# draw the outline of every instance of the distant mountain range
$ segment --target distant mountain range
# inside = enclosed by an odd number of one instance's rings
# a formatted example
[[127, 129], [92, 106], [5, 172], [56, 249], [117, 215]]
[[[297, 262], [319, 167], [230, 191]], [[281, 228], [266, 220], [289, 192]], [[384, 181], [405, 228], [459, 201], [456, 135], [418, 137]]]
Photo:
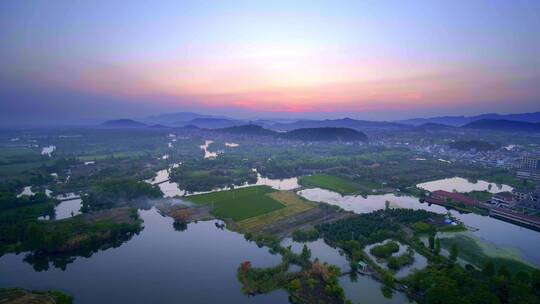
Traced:
[[535, 123], [540, 122], [540, 112], [534, 112], [532, 113], [510, 114], [501, 114], [491, 113], [474, 116], [446, 116], [427, 118], [418, 118], [403, 120], [395, 121], [398, 123], [417, 126], [422, 125], [428, 123], [433, 123], [446, 125], [453, 126], [463, 126], [467, 124], [475, 121], [487, 119], [490, 120], [505, 120], [525, 122]]
[[249, 125], [235, 126], [216, 130], [225, 133], [241, 135], [246, 135], [267, 136], [273, 136], [279, 133], [276, 132], [268, 129], [266, 129], [258, 125], [252, 124], [247, 124]]
[[190, 112], [178, 112], [176, 113], [170, 113], [147, 117], [138, 119], [140, 121], [150, 124], [175, 125], [177, 125], [200, 118], [227, 118], [220, 116], [206, 115]]
[[185, 126], [190, 125], [195, 126], [201, 128], [216, 129], [220, 128], [224, 128], [243, 125], [247, 123], [246, 121], [232, 119], [224, 118], [197, 118], [184, 122], [178, 122], [174, 123], [174, 126]]
[[483, 119], [481, 120], [475, 121], [467, 124], [463, 126], [463, 128], [474, 129], [486, 130], [501, 131], [510, 131], [508, 132], [517, 131], [540, 132], [540, 123], [533, 123], [529, 122], [515, 121], [499, 119]]
[[348, 118], [342, 118], [344, 119], [322, 120], [301, 120], [296, 122], [290, 123], [277, 123], [269, 127], [275, 130], [284, 130], [282, 131], [304, 128], [319, 128], [323, 127], [344, 128], [348, 128], [357, 130], [376, 129], [397, 129], [410, 128], [407, 125], [390, 122], [369, 121], [363, 120], [359, 120]]
[[131, 119], [118, 119], [116, 120], [112, 120], [106, 121], [98, 126], [108, 128], [140, 128], [149, 126], [145, 124]]
[[347, 142], [358, 141], [367, 141], [368, 139], [367, 135], [362, 132], [348, 128], [323, 127], [321, 128], [305, 128], [297, 129], [283, 133], [278, 133], [279, 137], [291, 140], [314, 141], [343, 141]]
[[215, 131], [239, 135], [258, 136], [274, 136], [290, 140], [313, 141], [367, 141], [368, 139], [367, 135], [362, 132], [348, 128], [336, 128], [332, 127], [312, 128], [301, 128], [286, 132], [278, 132], [261, 127], [261, 126], [250, 124], [249, 125], [237, 126], [215, 130]]
[[113, 128], [132, 128], [141, 127], [164, 128], [170, 127], [174, 128], [183, 127], [206, 129], [220, 129], [224, 132], [235, 133], [237, 132], [256, 135], [269, 135], [270, 130], [282, 132], [300, 129], [319, 128], [343, 128], [366, 132], [376, 130], [394, 130], [399, 131], [404, 130], [437, 131], [450, 130], [460, 127], [472, 129], [507, 131], [538, 131], [540, 119], [540, 112], [517, 114], [486, 114], [475, 116], [450, 116], [427, 118], [418, 118], [393, 122], [358, 120], [350, 118], [318, 120], [300, 120], [292, 122], [274, 121], [268, 119], [251, 121], [217, 116], [205, 115], [189, 112], [178, 112], [180, 113], [166, 114], [144, 118], [139, 121], [127, 119], [110, 120], [100, 125], [100, 127]]

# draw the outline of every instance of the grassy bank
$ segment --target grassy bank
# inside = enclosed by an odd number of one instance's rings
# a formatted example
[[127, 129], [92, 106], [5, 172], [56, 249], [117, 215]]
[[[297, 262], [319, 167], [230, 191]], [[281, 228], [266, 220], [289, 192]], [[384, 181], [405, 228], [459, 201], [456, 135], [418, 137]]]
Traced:
[[343, 195], [348, 194], [356, 193], [358, 191], [358, 187], [355, 183], [339, 177], [331, 175], [323, 174], [317, 174], [315, 175], [305, 176], [301, 177], [299, 182], [302, 186], [309, 187], [317, 187], [337, 192]]
[[284, 208], [286, 206], [270, 196], [270, 193], [277, 191], [268, 186], [254, 186], [226, 191], [222, 191], [204, 194], [189, 196], [186, 200], [199, 204], [212, 205], [212, 213], [218, 217], [225, 218], [229, 218], [235, 221], [240, 221]]

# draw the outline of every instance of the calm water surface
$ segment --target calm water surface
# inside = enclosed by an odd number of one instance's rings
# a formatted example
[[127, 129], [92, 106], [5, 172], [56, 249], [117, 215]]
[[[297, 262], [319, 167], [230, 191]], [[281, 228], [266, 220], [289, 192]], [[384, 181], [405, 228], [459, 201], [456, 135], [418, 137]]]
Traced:
[[507, 185], [501, 184], [490, 183], [485, 181], [480, 180], [475, 183], [471, 182], [466, 179], [459, 177], [455, 177], [451, 178], [444, 179], [418, 184], [417, 187], [430, 191], [441, 190], [451, 192], [455, 191], [460, 192], [483, 191], [487, 191], [492, 193], [496, 193], [506, 191], [512, 191], [513, 188]]
[[189, 224], [186, 231], [174, 231], [171, 219], [160, 215], [153, 209], [139, 212], [145, 223], [145, 229], [138, 235], [118, 248], [110, 249], [96, 253], [89, 258], [78, 258], [63, 271], [52, 267], [47, 271], [37, 273], [31, 266], [23, 261], [23, 255], [8, 254], [0, 258], [0, 286], [5, 287], [15, 286], [33, 289], [57, 289], [73, 295], [76, 303], [269, 303], [288, 303], [288, 297], [285, 291], [280, 290], [267, 295], [249, 297], [241, 294], [241, 287], [236, 277], [236, 271], [241, 262], [249, 260], [257, 267], [266, 267], [278, 264], [281, 260], [280, 256], [270, 254], [266, 248], [259, 248], [253, 243], [247, 242], [241, 234], [215, 228], [214, 220]]
[[[392, 298], [388, 299], [383, 296], [381, 292], [381, 284], [368, 276], [358, 275], [354, 281], [349, 275], [344, 275], [339, 278], [340, 284], [343, 288], [347, 299], [351, 300], [354, 303], [371, 303], [375, 304], [408, 303], [406, 296], [400, 292], [395, 292]], [[347, 272], [351, 269], [346, 256], [341, 253], [338, 249], [333, 248], [327, 244], [321, 239], [311, 242], [302, 243], [293, 241], [290, 237], [282, 241], [281, 245], [286, 247], [290, 246], [294, 253], [301, 253], [304, 243], [311, 250], [311, 260], [319, 259], [319, 261], [328, 263], [339, 267], [343, 272]]]
[[393, 194], [377, 195], [372, 195], [365, 198], [358, 196], [342, 196], [338, 193], [323, 189], [317, 188], [312, 188], [299, 191], [298, 194], [309, 200], [327, 203], [340, 206], [343, 209], [357, 213], [366, 213], [385, 208], [385, 202], [389, 200], [391, 208], [407, 208], [416, 210], [420, 209], [442, 214], [449, 213], [454, 217], [460, 220], [467, 226], [473, 228], [471, 233], [484, 241], [492, 244], [498, 247], [514, 249], [519, 252], [524, 260], [535, 265], [540, 266], [540, 233], [535, 231], [490, 217], [471, 213], [467, 214], [462, 214], [453, 210], [450, 211], [441, 206], [424, 203], [420, 203], [418, 199], [410, 196], [397, 196]]

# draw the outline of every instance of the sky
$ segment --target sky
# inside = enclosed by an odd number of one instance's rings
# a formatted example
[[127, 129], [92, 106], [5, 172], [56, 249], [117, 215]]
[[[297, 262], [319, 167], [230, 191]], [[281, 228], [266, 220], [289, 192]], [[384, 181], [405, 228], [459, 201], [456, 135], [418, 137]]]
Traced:
[[20, 0], [0, 2], [0, 120], [5, 124], [71, 122], [128, 117], [140, 117], [176, 111], [188, 111], [237, 117], [327, 118], [348, 117], [377, 120], [388, 120], [443, 115], [471, 115], [490, 112], [509, 113], [540, 111], [540, 1], [474, 0], [432, 1], [158, 1], [136, 1]]

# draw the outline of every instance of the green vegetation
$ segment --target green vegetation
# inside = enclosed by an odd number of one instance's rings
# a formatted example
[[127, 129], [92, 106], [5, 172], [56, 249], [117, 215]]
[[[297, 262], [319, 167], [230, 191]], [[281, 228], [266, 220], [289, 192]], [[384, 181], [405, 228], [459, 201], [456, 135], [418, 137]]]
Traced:
[[315, 174], [317, 175], [304, 176], [300, 178], [300, 184], [306, 187], [317, 187], [334, 191], [344, 195], [345, 194], [349, 194], [357, 192], [358, 188], [354, 183], [345, 179], [335, 176], [324, 174]]
[[0, 252], [38, 251], [42, 253], [56, 253], [76, 251], [91, 251], [105, 243], [119, 239], [141, 230], [141, 222], [135, 209], [119, 208], [92, 214], [80, 215], [68, 219], [57, 221], [40, 221], [35, 218], [25, 217], [24, 210], [16, 210], [19, 217], [7, 221], [7, 217], [16, 213], [8, 212], [2, 212], [2, 230], [10, 233], [2, 234]]
[[411, 228], [417, 233], [422, 233], [433, 232], [434, 228], [433, 226], [427, 223], [423, 222], [416, 222], [412, 224], [411, 223]]
[[73, 299], [72, 297], [61, 292], [52, 290], [44, 291], [31, 291], [19, 288], [0, 288], [0, 303], [22, 303], [45, 304], [73, 304]]
[[278, 134], [279, 137], [284, 138], [291, 140], [314, 141], [348, 141], [352, 142], [357, 141], [367, 141], [368, 137], [363, 132], [357, 131], [353, 129], [348, 128], [326, 127], [322, 127], [320, 128], [305, 128], [297, 129], [280, 134]]
[[211, 205], [213, 214], [221, 218], [229, 218], [235, 221], [239, 221], [256, 216], [268, 213], [285, 207], [284, 205], [272, 198], [269, 194], [276, 191], [267, 186], [253, 186], [226, 191], [222, 191], [204, 194], [189, 196], [186, 199], [195, 203]]
[[163, 194], [158, 187], [145, 182], [130, 178], [125, 178], [123, 179], [110, 179], [93, 185], [88, 194], [82, 197], [83, 206], [81, 211], [86, 212], [92, 210], [97, 210], [114, 207], [136, 202], [140, 202], [144, 199], [162, 197]]
[[380, 210], [365, 214], [358, 215], [331, 223], [327, 223], [317, 226], [317, 228], [324, 238], [334, 244], [341, 244], [351, 240], [356, 241], [361, 245], [365, 245], [378, 242], [390, 238], [400, 236], [401, 225], [408, 225], [422, 221], [426, 221], [431, 218], [436, 219], [442, 217], [441, 215], [422, 210], [402, 209], [389, 209], [387, 210]]
[[390, 270], [396, 271], [400, 269], [405, 266], [407, 266], [413, 264], [414, 260], [414, 251], [409, 247], [406, 252], [398, 256], [390, 256], [387, 260], [387, 264]]
[[54, 207], [57, 201], [49, 198], [41, 193], [31, 196], [23, 196], [19, 198], [9, 193], [0, 193], [0, 253], [30, 251], [25, 260], [33, 265], [37, 270], [48, 269], [49, 260], [54, 261], [56, 266], [63, 267], [74, 260], [69, 257], [75, 255], [81, 255], [88, 256], [100, 249], [121, 243], [142, 229], [141, 222], [136, 209], [122, 208], [80, 215], [65, 220], [38, 220], [38, 218], [47, 216], [54, 219]]
[[398, 252], [400, 247], [399, 244], [393, 241], [389, 241], [383, 244], [379, 245], [378, 245], [372, 248], [371, 248], [370, 252], [375, 256], [383, 259], [387, 259], [393, 255], [394, 253]]
[[255, 172], [248, 168], [220, 168], [217, 166], [203, 170], [195, 170], [184, 165], [180, 168], [175, 169], [171, 175], [172, 179], [179, 184], [180, 188], [190, 192], [207, 191], [217, 188], [227, 187], [233, 185], [242, 185], [246, 183], [255, 183], [257, 179]]
[[463, 194], [474, 199], [479, 202], [483, 202], [487, 201], [491, 199], [492, 195], [490, 192], [486, 191], [470, 191], [472, 192], [465, 193]]
[[315, 229], [312, 229], [308, 230], [295, 230], [292, 236], [292, 239], [297, 242], [308, 242], [317, 240], [320, 236], [319, 232]]
[[[308, 261], [309, 257], [309, 250], [304, 248], [302, 255], [296, 255], [288, 250], [283, 256], [283, 262], [279, 265], [274, 267], [261, 269], [252, 267], [249, 261], [242, 263], [237, 272], [238, 279], [243, 285], [242, 289], [244, 293], [249, 294], [267, 293], [280, 288], [287, 290], [294, 303], [344, 303], [344, 291], [339, 285], [338, 279], [340, 272], [338, 268], [332, 265], [322, 264], [317, 260], [312, 263]], [[303, 261], [303, 270], [298, 273], [291, 273], [287, 272], [289, 263], [294, 260], [299, 260]]]
[[54, 208], [57, 201], [48, 198], [45, 194], [41, 193], [31, 196], [23, 196], [18, 198], [12, 193], [0, 193], [0, 255], [5, 252], [16, 250], [12, 247], [26, 241], [31, 237], [28, 233], [28, 230], [32, 225], [39, 224], [38, 217], [45, 216], [54, 217]]
[[441, 246], [450, 251], [453, 246], [457, 246], [459, 249], [459, 257], [471, 264], [481, 267], [488, 262], [492, 262], [495, 267], [505, 267], [515, 273], [520, 271], [531, 272], [535, 267], [530, 266], [516, 257], [510, 255], [506, 256], [502, 255], [490, 255], [472, 238], [462, 234], [457, 234], [451, 237], [440, 238]]
[[314, 207], [314, 204], [309, 202], [290, 191], [276, 191], [265, 194], [281, 204], [285, 207], [256, 216], [251, 217], [237, 222], [238, 227], [245, 231], [253, 231], [277, 221], [306, 211]]
[[434, 304], [437, 303], [474, 303], [538, 303], [540, 300], [540, 273], [537, 269], [533, 274], [522, 273], [514, 279], [504, 271], [497, 275], [478, 271], [473, 268], [464, 269], [456, 264], [451, 266], [443, 265], [431, 265], [422, 270], [416, 272], [404, 282], [409, 288], [410, 293], [423, 295], [417, 299], [418, 303]]

